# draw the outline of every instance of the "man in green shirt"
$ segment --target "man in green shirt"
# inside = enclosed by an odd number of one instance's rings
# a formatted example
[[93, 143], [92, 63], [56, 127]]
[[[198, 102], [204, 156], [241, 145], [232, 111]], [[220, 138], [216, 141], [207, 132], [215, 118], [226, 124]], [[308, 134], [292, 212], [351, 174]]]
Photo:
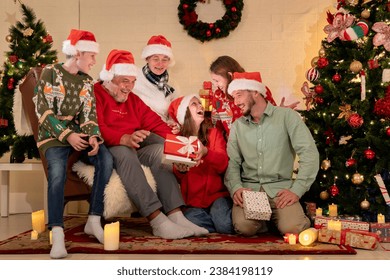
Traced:
[[[316, 177], [319, 166], [319, 154], [312, 135], [297, 112], [289, 108], [276, 107], [266, 101], [264, 97], [266, 89], [261, 81], [259, 72], [247, 73], [233, 73], [233, 79], [228, 88], [228, 92], [234, 99], [235, 104], [241, 109], [243, 116], [233, 123], [229, 137], [227, 149], [229, 158], [229, 163], [225, 178], [225, 183], [234, 201], [232, 213], [233, 224], [237, 233], [250, 236], [262, 231], [266, 228], [265, 221], [246, 219], [243, 208], [243, 191], [262, 191], [266, 192], [272, 211], [271, 219], [276, 225], [280, 233], [298, 233], [310, 227], [310, 221], [305, 214], [299, 201], [302, 195], [309, 190]], [[297, 155], [299, 160], [299, 173], [293, 179], [293, 167]]]

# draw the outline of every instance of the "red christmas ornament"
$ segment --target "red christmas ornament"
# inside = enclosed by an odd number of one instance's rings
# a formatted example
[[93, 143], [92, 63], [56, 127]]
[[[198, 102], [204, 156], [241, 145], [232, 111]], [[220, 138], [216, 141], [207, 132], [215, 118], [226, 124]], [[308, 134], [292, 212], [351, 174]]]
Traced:
[[215, 32], [217, 33], [217, 34], [221, 32], [220, 28], [216, 28]]
[[8, 81], [7, 86], [8, 89], [11, 90], [14, 88], [14, 78], [11, 77]]
[[0, 127], [3, 128], [7, 127], [8, 125], [8, 120], [6, 119], [0, 118]]
[[337, 72], [332, 78], [332, 81], [337, 83], [341, 81], [341, 74], [340, 76]]
[[374, 106], [374, 113], [381, 117], [388, 118], [390, 118], [390, 97], [389, 88], [387, 88], [387, 92], [384, 98], [377, 100]]
[[364, 157], [369, 160], [370, 160], [374, 159], [376, 154], [375, 153], [372, 149], [369, 148], [365, 150], [364, 153]]
[[209, 30], [207, 30], [206, 35], [208, 37], [212, 36], [211, 35], [211, 31]]
[[320, 97], [316, 97], [315, 100], [316, 103], [319, 104], [323, 104], [324, 103], [324, 99]]
[[231, 10], [232, 12], [236, 12], [237, 10], [237, 8], [236, 7], [232, 7]]
[[45, 43], [49, 43], [53, 42], [52, 36], [48, 34], [44, 37], [43, 37], [42, 41]]
[[369, 69], [374, 69], [379, 67], [379, 65], [378, 60], [374, 59], [370, 59], [369, 61], [368, 59], [368, 63]]
[[8, 58], [11, 63], [13, 64], [17, 62], [18, 61], [18, 57], [15, 55], [10, 55]]
[[320, 57], [317, 62], [317, 67], [321, 69], [324, 68], [329, 65], [329, 62], [327, 58], [325, 57]]
[[348, 124], [353, 128], [358, 128], [362, 126], [364, 122], [363, 118], [357, 113], [353, 113], [348, 119]]
[[355, 166], [357, 164], [357, 160], [353, 158], [350, 158], [346, 161], [345, 166], [348, 168]]
[[335, 197], [335, 196], [339, 194], [339, 190], [336, 184], [333, 184], [330, 188], [330, 192], [331, 196]]
[[320, 75], [319, 71], [316, 68], [312, 67], [314, 68], [310, 68], [306, 73], [306, 77], [308, 81], [312, 82], [317, 80], [320, 76]]
[[390, 137], [390, 128], [389, 126], [386, 130], [386, 135]]
[[213, 23], [210, 23], [209, 26], [210, 29], [213, 29], [214, 25]]
[[319, 84], [315, 86], [314, 91], [318, 94], [322, 94], [324, 91], [324, 89], [322, 85], [320, 84]]
[[189, 5], [188, 7], [188, 4], [183, 4], [183, 9], [188, 9]]

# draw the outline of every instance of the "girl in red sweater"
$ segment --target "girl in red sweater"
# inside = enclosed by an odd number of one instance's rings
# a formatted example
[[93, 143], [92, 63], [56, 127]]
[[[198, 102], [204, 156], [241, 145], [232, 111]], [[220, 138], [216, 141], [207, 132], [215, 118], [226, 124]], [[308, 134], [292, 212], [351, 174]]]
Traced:
[[204, 115], [204, 109], [201, 103], [199, 95], [187, 95], [189, 96], [179, 97], [171, 102], [168, 112], [171, 118], [181, 125], [180, 135], [187, 137], [192, 136], [197, 136], [199, 141], [199, 150], [195, 152], [196, 156], [194, 160], [198, 163], [190, 169], [187, 165], [174, 163], [174, 172], [180, 184], [183, 197], [188, 208], [183, 212], [187, 219], [199, 226], [206, 228], [210, 233], [215, 232], [229, 234], [234, 233], [231, 217], [232, 201], [226, 188], [223, 182], [223, 177], [228, 164], [228, 158], [226, 150], [226, 142], [222, 133], [219, 129], [212, 127], [211, 123], [206, 121]]

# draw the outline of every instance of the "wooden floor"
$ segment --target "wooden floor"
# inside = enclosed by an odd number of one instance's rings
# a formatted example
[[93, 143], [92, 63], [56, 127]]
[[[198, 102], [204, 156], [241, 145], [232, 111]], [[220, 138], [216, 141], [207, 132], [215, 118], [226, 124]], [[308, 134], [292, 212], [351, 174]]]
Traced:
[[[153, 255], [148, 254], [144, 255], [140, 254], [69, 254], [67, 259], [76, 260], [161, 260], [240, 260], [390, 260], [390, 251], [385, 250], [379, 246], [375, 251], [355, 249], [358, 253], [355, 255], [203, 255], [186, 254], [158, 255], [159, 254]], [[0, 241], [8, 238], [30, 229], [31, 229], [31, 214], [15, 214], [8, 217], [0, 217]], [[42, 254], [30, 255], [18, 254], [20, 255], [0, 255], [0, 260], [48, 260], [50, 259], [49, 255]], [[383, 243], [382, 245], [390, 250], [390, 243]]]

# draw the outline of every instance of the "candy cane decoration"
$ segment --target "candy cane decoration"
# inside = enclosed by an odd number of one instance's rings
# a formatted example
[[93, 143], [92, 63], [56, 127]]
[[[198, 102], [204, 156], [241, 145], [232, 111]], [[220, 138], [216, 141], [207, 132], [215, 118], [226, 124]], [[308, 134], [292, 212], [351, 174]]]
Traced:
[[363, 70], [360, 71], [361, 81], [361, 101], [364, 101], [366, 98], [366, 78], [365, 71]]
[[361, 20], [359, 21], [358, 21], [356, 25], [350, 27], [345, 30], [343, 36], [347, 41], [354, 41], [368, 34], [369, 28], [367, 21]]
[[376, 179], [376, 180], [381, 192], [386, 203], [386, 204], [390, 206], [390, 197], [387, 191], [386, 187], [382, 178], [380, 174], [378, 174], [373, 177]]

